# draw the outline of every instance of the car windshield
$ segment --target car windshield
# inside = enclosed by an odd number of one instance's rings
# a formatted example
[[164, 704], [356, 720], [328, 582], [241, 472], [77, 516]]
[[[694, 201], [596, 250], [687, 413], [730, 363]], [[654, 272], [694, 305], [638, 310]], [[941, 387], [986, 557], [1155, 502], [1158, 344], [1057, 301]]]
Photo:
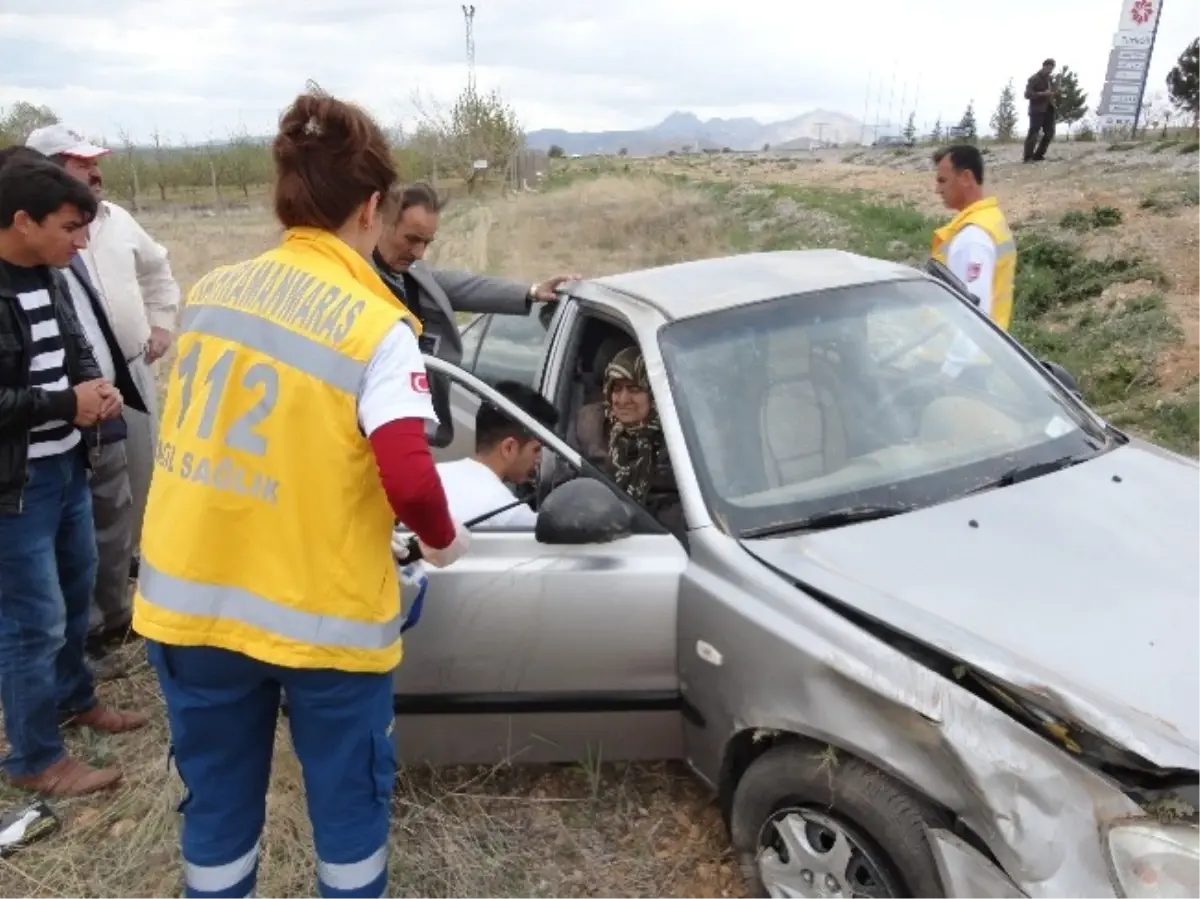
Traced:
[[790, 296], [676, 321], [662, 328], [659, 338], [678, 411], [709, 510], [736, 535], [752, 536], [810, 527], [835, 526], [906, 511], [1046, 473], [1092, 456], [1107, 444], [1104, 429], [1071, 402], [1053, 383], [954, 293], [930, 279], [916, 278]]

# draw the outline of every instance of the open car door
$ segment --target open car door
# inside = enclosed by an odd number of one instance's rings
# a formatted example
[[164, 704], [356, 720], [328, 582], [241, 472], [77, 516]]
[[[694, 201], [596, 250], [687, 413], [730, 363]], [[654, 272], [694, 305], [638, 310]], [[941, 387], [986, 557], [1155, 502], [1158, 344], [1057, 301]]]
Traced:
[[[540, 520], [538, 531], [482, 527], [472, 532], [469, 552], [445, 570], [427, 569], [428, 587], [419, 623], [404, 635], [404, 659], [395, 676], [397, 752], [402, 761], [438, 764], [674, 758], [680, 755], [682, 732], [676, 653], [676, 607], [681, 578], [688, 561], [683, 546], [563, 441], [479, 379], [439, 359], [426, 357], [427, 368], [504, 411], [543, 441], [543, 453], [556, 453], [559, 473], [564, 465], [611, 491], [613, 501], [589, 530], [586, 514], [573, 530], [548, 533]], [[615, 530], [604, 514], [629, 517]], [[549, 509], [558, 490], [573, 487], [570, 481], [550, 493], [543, 502]]]

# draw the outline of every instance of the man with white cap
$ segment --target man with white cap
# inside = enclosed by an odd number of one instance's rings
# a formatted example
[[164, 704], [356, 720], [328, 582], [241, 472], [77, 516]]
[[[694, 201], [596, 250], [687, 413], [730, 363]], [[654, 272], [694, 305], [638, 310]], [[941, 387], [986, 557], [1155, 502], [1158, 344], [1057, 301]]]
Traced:
[[[127, 513], [135, 566], [140, 542], [143, 517], [153, 466], [155, 436], [157, 432], [157, 389], [151, 364], [164, 355], [170, 346], [180, 300], [180, 289], [172, 273], [166, 249], [150, 237], [127, 210], [103, 198], [103, 179], [97, 161], [111, 150], [92, 143], [62, 123], [34, 129], [25, 145], [60, 163], [72, 175], [89, 186], [98, 201], [98, 212], [89, 227], [88, 246], [79, 253], [92, 284], [103, 299], [111, 326], [148, 413], [126, 408], [128, 473], [133, 502]], [[104, 645], [125, 639], [131, 616], [130, 597], [123, 591], [118, 599], [97, 595], [102, 626], [90, 636], [93, 649], [101, 652]]]

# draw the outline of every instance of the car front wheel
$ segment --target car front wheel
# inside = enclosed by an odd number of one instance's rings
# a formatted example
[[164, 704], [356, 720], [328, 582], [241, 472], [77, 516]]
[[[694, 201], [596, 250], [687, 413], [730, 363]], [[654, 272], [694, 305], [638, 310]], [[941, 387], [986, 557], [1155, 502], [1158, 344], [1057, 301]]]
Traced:
[[861, 760], [816, 750], [806, 745], [784, 744], [767, 751], [750, 765], [739, 782], [734, 797], [731, 822], [732, 838], [742, 875], [754, 895], [776, 897], [859, 897], [944, 896], [944, 891], [923, 829], [927, 823], [938, 827], [940, 816], [879, 770]]

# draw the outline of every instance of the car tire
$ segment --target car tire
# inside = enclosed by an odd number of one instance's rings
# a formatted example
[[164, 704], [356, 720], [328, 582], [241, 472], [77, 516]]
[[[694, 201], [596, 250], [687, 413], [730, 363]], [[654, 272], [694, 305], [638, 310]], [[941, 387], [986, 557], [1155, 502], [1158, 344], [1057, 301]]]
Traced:
[[[855, 758], [795, 743], [774, 747], [752, 762], [737, 785], [731, 809], [731, 837], [741, 874], [752, 895], [764, 897], [772, 895], [763, 879], [760, 848], [791, 868], [784, 845], [780, 850], [770, 845], [780, 832], [774, 823], [800, 825], [812, 845], [823, 840], [846, 838], [852, 848], [852, 862], [843, 873], [841, 896], [854, 894], [853, 879], [865, 877], [877, 882], [872, 895], [937, 897], [945, 894], [925, 832], [925, 826], [948, 826], [947, 816], [923, 802], [874, 766]], [[835, 888], [829, 883], [808, 892], [805, 879], [793, 895], [827, 895]], [[825, 876], [819, 864], [812, 869], [794, 870], [794, 877]]]

